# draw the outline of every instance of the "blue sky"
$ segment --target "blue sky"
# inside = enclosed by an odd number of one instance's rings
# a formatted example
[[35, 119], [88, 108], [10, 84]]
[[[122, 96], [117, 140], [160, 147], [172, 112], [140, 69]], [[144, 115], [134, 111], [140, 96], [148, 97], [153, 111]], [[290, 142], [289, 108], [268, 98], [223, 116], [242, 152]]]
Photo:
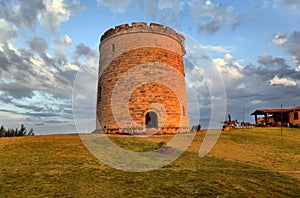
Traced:
[[[282, 103], [284, 107], [300, 106], [300, 2], [296, 0], [270, 0], [266, 1], [250, 0], [212, 1], [192, 0], [187, 1], [177, 0], [95, 0], [88, 1], [78, 0], [71, 1], [67, 0], [13, 0], [0, 0], [0, 124], [9, 127], [18, 127], [22, 124], [33, 129], [38, 134], [76, 132], [73, 113], [74, 107], [72, 100], [76, 73], [79, 79], [86, 77], [82, 69], [84, 65], [95, 64], [92, 71], [97, 70], [97, 60], [90, 60], [86, 57], [98, 58], [97, 49], [101, 35], [108, 29], [120, 24], [142, 21], [160, 23], [170, 27], [192, 38], [207, 54], [222, 78], [224, 85], [226, 97], [226, 114], [230, 113], [233, 119], [241, 120], [244, 114], [246, 120], [254, 122], [249, 114], [259, 108], [278, 108]], [[198, 65], [198, 69], [194, 67], [186, 68], [192, 80], [186, 84], [196, 91], [200, 99], [199, 103], [201, 111], [200, 119], [203, 126], [208, 126], [211, 111], [207, 104], [211, 104], [207, 91], [201, 84], [206, 73], [205, 69]], [[92, 109], [94, 100], [88, 105], [80, 104], [81, 109], [84, 113], [80, 114], [92, 129], [95, 115]], [[189, 54], [188, 58], [194, 59], [193, 54]], [[207, 78], [207, 83], [214, 79]]]

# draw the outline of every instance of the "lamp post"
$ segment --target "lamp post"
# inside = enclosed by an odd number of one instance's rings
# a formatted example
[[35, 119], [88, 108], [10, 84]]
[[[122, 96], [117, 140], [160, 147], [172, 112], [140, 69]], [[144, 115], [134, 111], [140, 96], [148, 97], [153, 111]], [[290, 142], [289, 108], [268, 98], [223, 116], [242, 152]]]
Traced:
[[244, 117], [245, 107], [243, 107], [243, 123], [244, 121]]

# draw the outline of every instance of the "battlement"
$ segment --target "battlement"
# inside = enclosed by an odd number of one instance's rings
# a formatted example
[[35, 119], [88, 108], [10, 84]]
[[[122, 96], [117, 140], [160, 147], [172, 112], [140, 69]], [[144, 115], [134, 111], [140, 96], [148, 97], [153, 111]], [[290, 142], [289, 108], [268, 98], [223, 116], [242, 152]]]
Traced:
[[134, 22], [130, 25], [126, 24], [119, 25], [106, 31], [101, 37], [101, 42], [105, 41], [106, 39], [110, 37], [128, 33], [139, 33], [143, 32], [148, 33], [153, 33], [165, 35], [171, 37], [175, 39], [180, 43], [184, 50], [184, 36], [178, 33], [170, 27], [166, 27], [163, 25], [155, 23], [150, 23], [149, 27], [146, 22]]

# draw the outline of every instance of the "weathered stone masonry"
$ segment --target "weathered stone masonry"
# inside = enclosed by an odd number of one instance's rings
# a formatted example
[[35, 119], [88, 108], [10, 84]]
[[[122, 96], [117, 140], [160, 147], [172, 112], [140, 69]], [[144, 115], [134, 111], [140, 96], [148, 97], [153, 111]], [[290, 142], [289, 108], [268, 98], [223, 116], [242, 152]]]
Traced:
[[[100, 53], [97, 107], [97, 130], [107, 133], [126, 133], [130, 132], [141, 133], [145, 133], [149, 130], [156, 129], [158, 134], [173, 134], [179, 132], [189, 132], [188, 112], [185, 87], [183, 57], [185, 54], [184, 37], [170, 28], [157, 24], [151, 23], [148, 27], [147, 23], [139, 22], [131, 25], [125, 24], [116, 27], [107, 31], [102, 35], [99, 49]], [[123, 88], [121, 96], [117, 100], [123, 101], [130, 88], [134, 87], [134, 91], [130, 93], [128, 101], [117, 106], [112, 107], [112, 97], [114, 89], [120, 79], [125, 79], [128, 72], [137, 67], [141, 69], [141, 72], [137, 71], [128, 79], [121, 84], [128, 84], [128, 88]], [[113, 112], [113, 108], [120, 110], [120, 112], [128, 111], [133, 122], [129, 121], [125, 114], [116, 116]], [[143, 81], [146, 78], [155, 78], [160, 80], [159, 81], [143, 83], [134, 83]], [[172, 74], [171, 70], [176, 70], [179, 76], [167, 74]], [[160, 68], [159, 72], [156, 68]]]

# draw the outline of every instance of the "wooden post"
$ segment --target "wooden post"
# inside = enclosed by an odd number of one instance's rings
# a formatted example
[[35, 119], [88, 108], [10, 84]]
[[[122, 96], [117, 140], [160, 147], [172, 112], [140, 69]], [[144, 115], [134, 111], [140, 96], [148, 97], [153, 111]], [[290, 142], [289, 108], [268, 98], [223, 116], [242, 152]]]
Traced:
[[268, 124], [268, 113], [265, 113], [265, 121], [267, 127]]
[[283, 116], [282, 107], [282, 103], [281, 106], [281, 135], [282, 135], [283, 121]]

